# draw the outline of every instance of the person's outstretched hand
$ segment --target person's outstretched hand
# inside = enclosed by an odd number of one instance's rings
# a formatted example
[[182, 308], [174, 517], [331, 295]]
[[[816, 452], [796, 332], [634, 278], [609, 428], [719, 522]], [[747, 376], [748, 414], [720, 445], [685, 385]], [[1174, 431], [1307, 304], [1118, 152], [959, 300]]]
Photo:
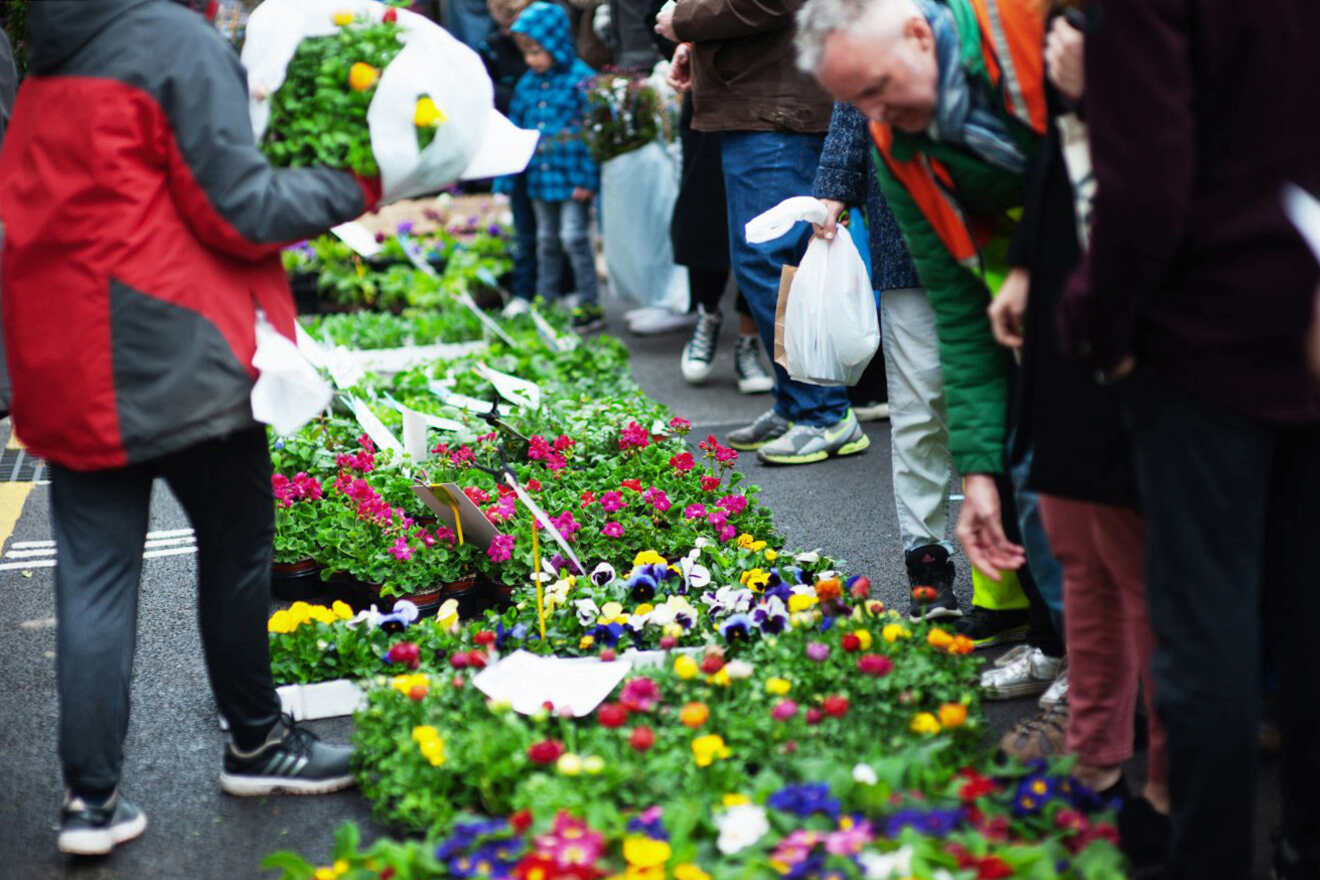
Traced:
[[819, 199], [828, 209], [827, 218], [823, 224], [813, 224], [816, 237], [828, 240], [833, 239], [836, 233], [839, 217], [846, 208], [844, 203], [836, 200], [823, 198]]
[[1009, 348], [1020, 348], [1023, 344], [1023, 323], [1029, 290], [1030, 276], [1028, 270], [1016, 266], [1008, 274], [987, 310], [993, 334], [998, 343]]
[[956, 534], [969, 561], [985, 575], [997, 581], [1002, 571], [1015, 571], [1026, 562], [1024, 549], [1008, 540], [1003, 531], [999, 493], [993, 477], [986, 474], [971, 474], [964, 478], [964, 498], [956, 528]]

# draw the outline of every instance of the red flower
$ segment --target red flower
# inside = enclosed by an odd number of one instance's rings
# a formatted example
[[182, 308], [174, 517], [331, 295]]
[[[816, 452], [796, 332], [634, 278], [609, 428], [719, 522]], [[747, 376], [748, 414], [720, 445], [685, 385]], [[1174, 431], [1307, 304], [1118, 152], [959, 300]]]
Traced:
[[556, 740], [543, 740], [532, 744], [528, 748], [528, 757], [533, 763], [547, 765], [556, 762], [565, 750], [564, 745]]
[[676, 471], [680, 473], [684, 473], [692, 470], [695, 466], [695, 460], [690, 452], [685, 452], [672, 456], [669, 460], [669, 464]]
[[530, 491], [539, 491], [543, 488], [541, 482], [537, 479], [533, 478], [526, 483], [526, 488]]
[[628, 710], [636, 712], [647, 712], [654, 708], [659, 700], [659, 690], [654, 680], [648, 677], [640, 677], [629, 680], [624, 686], [620, 695], [620, 701]]
[[977, 880], [1002, 880], [1002, 878], [1010, 878], [1014, 876], [1012, 868], [998, 856], [988, 856], [977, 862]]
[[405, 664], [414, 669], [419, 666], [420, 658], [420, 650], [415, 642], [397, 642], [389, 648], [387, 659], [392, 662]]
[[967, 781], [959, 788], [958, 797], [965, 803], [970, 803], [981, 797], [992, 793], [996, 786], [992, 779], [981, 774], [971, 767], [966, 767], [958, 772]]
[[630, 747], [639, 752], [644, 752], [648, 750], [653, 746], [655, 739], [654, 732], [648, 727], [644, 725], [636, 727], [632, 731], [629, 740]]
[[581, 492], [581, 507], [586, 508], [595, 502], [596, 498], [595, 493], [589, 490]]
[[712, 492], [716, 490], [720, 485], [721, 481], [719, 477], [709, 475], [700, 477], [700, 486], [703, 491]]
[[626, 479], [621, 481], [621, 487], [638, 492], [642, 491], [641, 479]]
[[1060, 810], [1055, 816], [1053, 821], [1058, 828], [1077, 832], [1086, 832], [1088, 824], [1086, 817], [1076, 810], [1068, 809]]
[[856, 578], [850, 588], [850, 592], [853, 598], [863, 600], [869, 597], [872, 585], [870, 579], [863, 575]]
[[851, 633], [847, 633], [842, 638], [842, 647], [845, 652], [857, 652], [861, 647], [861, 641], [857, 636]]
[[509, 816], [509, 823], [516, 833], [521, 834], [526, 832], [533, 822], [533, 815], [529, 809], [522, 809]]
[[809, 725], [814, 725], [818, 724], [823, 720], [824, 714], [821, 710], [813, 707], [808, 709], [806, 713], [806, 720]]
[[604, 648], [600, 653], [600, 660], [604, 662], [611, 662], [617, 659], [617, 652], [612, 648]]
[[474, 642], [478, 645], [487, 646], [494, 644], [496, 640], [496, 633], [487, 630], [483, 630], [476, 633], [473, 638]]
[[410, 690], [408, 696], [414, 701], [420, 701], [426, 697], [428, 693], [427, 687], [423, 685], [415, 685]]
[[605, 703], [598, 709], [597, 716], [599, 723], [603, 726], [609, 728], [617, 728], [622, 726], [628, 721], [628, 709], [620, 703]]
[[724, 667], [725, 663], [724, 659], [720, 656], [715, 654], [709, 654], [704, 657], [700, 667], [702, 672], [709, 675], [713, 675], [718, 672]]
[[667, 635], [660, 638], [659, 647], [663, 650], [670, 650], [677, 645], [677, 638], [673, 636]]
[[486, 667], [487, 663], [486, 656], [483, 652], [475, 650], [468, 652], [468, 665], [473, 668], [482, 669]]
[[393, 880], [397, 872], [393, 866], [388, 866], [378, 874], [379, 880]]
[[861, 655], [858, 661], [858, 669], [864, 674], [879, 677], [883, 677], [892, 671], [893, 663], [887, 656], [879, 654], [870, 653]]
[[832, 717], [843, 717], [848, 712], [849, 706], [849, 699], [845, 696], [838, 695], [827, 697], [823, 703], [823, 709], [826, 714]]
[[467, 653], [463, 652], [458, 652], [450, 656], [450, 663], [453, 668], [460, 669], [466, 668], [469, 664], [469, 659]]
[[397, 22], [397, 12], [395, 8], [391, 7], [386, 10], [382, 17], [382, 21], [385, 23], [393, 23]]

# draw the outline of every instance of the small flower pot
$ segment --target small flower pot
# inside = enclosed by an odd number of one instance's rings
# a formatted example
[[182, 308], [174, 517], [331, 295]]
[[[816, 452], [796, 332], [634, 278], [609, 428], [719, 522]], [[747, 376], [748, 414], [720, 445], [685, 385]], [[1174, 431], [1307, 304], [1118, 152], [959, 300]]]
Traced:
[[326, 592], [326, 585], [320, 578], [321, 566], [315, 560], [306, 559], [291, 563], [272, 563], [271, 590], [273, 598], [284, 602], [307, 601], [323, 596]]

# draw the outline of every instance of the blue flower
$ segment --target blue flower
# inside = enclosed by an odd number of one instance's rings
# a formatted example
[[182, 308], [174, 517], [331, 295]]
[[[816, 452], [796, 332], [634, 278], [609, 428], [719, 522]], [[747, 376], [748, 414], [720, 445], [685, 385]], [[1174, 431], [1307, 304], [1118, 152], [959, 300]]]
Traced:
[[730, 616], [720, 623], [719, 628], [720, 635], [727, 641], [731, 642], [737, 639], [748, 639], [754, 623], [752, 618], [744, 613], [738, 613]]
[[826, 858], [826, 853], [816, 846], [807, 857], [791, 867], [784, 876], [792, 880], [800, 880], [800, 878], [812, 878], [819, 877]]
[[650, 602], [655, 597], [658, 581], [649, 573], [643, 572], [633, 574], [628, 583], [629, 597], [631, 601], [638, 603]]
[[939, 838], [945, 837], [962, 823], [964, 816], [962, 809], [934, 809], [928, 810], [906, 809], [898, 811], [890, 818], [885, 830], [888, 837], [896, 837], [904, 827], [911, 827], [920, 833]]
[[763, 594], [763, 601], [766, 601], [772, 597], [776, 597], [783, 603], [787, 603], [792, 594], [791, 588], [786, 584], [781, 582], [767, 588]]
[[818, 629], [822, 632], [828, 631], [834, 624], [835, 620], [834, 616], [826, 614], [823, 618]]
[[589, 632], [596, 643], [612, 647], [617, 645], [621, 637], [625, 635], [635, 636], [635, 631], [628, 625], [617, 623], [599, 624]]
[[644, 835], [654, 840], [669, 840], [669, 835], [658, 816], [653, 816], [648, 819], [641, 816], [635, 816], [627, 824], [627, 831]]
[[796, 786], [787, 786], [774, 793], [767, 800], [767, 804], [775, 809], [801, 816], [807, 816], [818, 812], [836, 819], [840, 812], [840, 804], [838, 800], [831, 797], [828, 783], [810, 783]]

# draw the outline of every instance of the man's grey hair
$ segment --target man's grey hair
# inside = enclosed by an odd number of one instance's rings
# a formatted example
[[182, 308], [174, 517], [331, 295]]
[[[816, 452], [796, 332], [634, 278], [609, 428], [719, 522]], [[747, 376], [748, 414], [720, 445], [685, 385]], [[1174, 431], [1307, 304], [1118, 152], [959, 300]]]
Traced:
[[912, 0], [810, 0], [797, 12], [795, 41], [798, 69], [813, 75], [819, 70], [824, 59], [824, 45], [829, 36], [836, 31], [867, 31], [881, 38], [890, 34], [897, 36], [906, 17], [920, 12]]

